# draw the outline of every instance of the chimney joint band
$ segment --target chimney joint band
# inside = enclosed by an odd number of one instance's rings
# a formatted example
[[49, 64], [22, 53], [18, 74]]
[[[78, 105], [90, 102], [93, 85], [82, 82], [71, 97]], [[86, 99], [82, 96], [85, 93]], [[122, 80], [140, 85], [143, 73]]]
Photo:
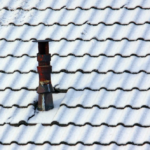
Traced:
[[38, 52], [37, 57], [37, 61], [39, 62], [43, 61], [41, 62], [50, 62], [51, 60], [51, 55], [49, 54], [39, 54]]

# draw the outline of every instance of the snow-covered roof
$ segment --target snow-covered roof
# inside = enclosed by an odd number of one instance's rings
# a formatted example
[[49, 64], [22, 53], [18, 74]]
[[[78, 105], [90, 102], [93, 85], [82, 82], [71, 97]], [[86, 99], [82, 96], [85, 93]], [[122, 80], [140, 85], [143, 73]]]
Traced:
[[[134, 150], [149, 149], [150, 139], [150, 58], [150, 1], [146, 0], [84, 0], [76, 0], [72, 1], [68, 0], [31, 0], [0, 0], [0, 149], [32, 149], [64, 149], [66, 150], [75, 149], [97, 150], [102, 149], [114, 150], [130, 149]], [[37, 111], [37, 103], [38, 95], [36, 92], [38, 85], [37, 60], [36, 56], [38, 51], [37, 43], [33, 43], [32, 40], [44, 40], [49, 39], [49, 45], [51, 56], [52, 73], [51, 75], [53, 88], [58, 92], [53, 93], [54, 105], [54, 109], [45, 112]]]

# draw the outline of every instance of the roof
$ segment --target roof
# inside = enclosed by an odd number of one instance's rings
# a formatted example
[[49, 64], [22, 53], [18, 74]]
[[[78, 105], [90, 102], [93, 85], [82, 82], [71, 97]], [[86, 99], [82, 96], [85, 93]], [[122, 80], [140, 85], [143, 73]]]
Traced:
[[[8, 0], [0, 0], [1, 3], [0, 8], [0, 149], [37, 149], [87, 149], [109, 149], [107, 150], [133, 149], [140, 150], [149, 148], [150, 141], [149, 137], [150, 133], [150, 65], [150, 1], [146, 0], [121, 0], [91, 0], [86, 1], [82, 0], [71, 1], [67, 0], [48, 1], [46, 0], [20, 0], [16, 1]], [[32, 40], [49, 40], [50, 52], [52, 56], [51, 65], [52, 63], [52, 84], [56, 92], [53, 93], [54, 105], [54, 109], [44, 112], [37, 111], [37, 95], [36, 90], [38, 85], [37, 62], [36, 57], [38, 50], [37, 43], [33, 43]]]

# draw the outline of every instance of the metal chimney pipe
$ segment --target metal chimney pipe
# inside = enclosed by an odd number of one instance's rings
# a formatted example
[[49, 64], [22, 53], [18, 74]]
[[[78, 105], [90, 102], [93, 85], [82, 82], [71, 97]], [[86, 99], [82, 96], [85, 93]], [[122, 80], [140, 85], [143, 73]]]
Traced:
[[39, 93], [38, 102], [38, 110], [41, 111], [46, 111], [52, 109], [54, 107], [53, 103], [53, 99], [52, 94], [53, 90], [51, 82], [51, 78], [50, 74], [52, 71], [52, 66], [50, 66], [51, 55], [49, 53], [49, 41], [45, 40], [37, 40], [32, 42], [38, 42], [38, 51], [37, 58], [38, 64], [37, 68], [39, 75], [39, 85], [37, 91], [38, 95]]

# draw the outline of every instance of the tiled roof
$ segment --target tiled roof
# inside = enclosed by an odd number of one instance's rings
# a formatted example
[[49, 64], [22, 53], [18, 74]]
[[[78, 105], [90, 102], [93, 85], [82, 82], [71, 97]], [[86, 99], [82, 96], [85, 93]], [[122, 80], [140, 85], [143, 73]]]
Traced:
[[[150, 5], [150, 1], [146, 0], [106, 0], [74, 0], [76, 1], [64, 0], [51, 1], [43, 0], [0, 0], [0, 149], [13, 149], [17, 150], [24, 149], [57, 149], [62, 150], [79, 149], [94, 150], [105, 149], [112, 150], [133, 149], [138, 150], [150, 148], [150, 83]], [[52, 56], [51, 65], [52, 63], [52, 84], [55, 90], [53, 94], [54, 104], [54, 109], [49, 111], [43, 112], [37, 110], [37, 100], [38, 94], [35, 92], [38, 86], [37, 61], [36, 57], [38, 50], [37, 44], [31, 41], [35, 39], [40, 40], [49, 39], [50, 52]]]
[[138, 7], [139, 8], [149, 8], [150, 4], [150, 2], [147, 0], [138, 0], [140, 1], [135, 0], [129, 1], [131, 0], [122, 0], [124, 1], [116, 0], [99, 0], [101, 1], [95, 0], [91, 1], [79, 0], [74, 1], [64, 0], [51, 1], [43, 0], [33, 0], [32, 2], [29, 0], [24, 1], [22, 0], [13, 1], [9, 0], [1, 0], [1, 6], [0, 8], [3, 9], [3, 8], [11, 10], [19, 9], [28, 10], [33, 9], [42, 10], [49, 9], [56, 10], [67, 9], [67, 10], [79, 8], [82, 10], [91, 9], [91, 8], [98, 9], [102, 9], [110, 8], [113, 10], [118, 10], [123, 8], [124, 7], [127, 9], [134, 9]]
[[27, 42], [33, 39], [40, 40], [44, 38], [51, 40], [58, 41], [62, 40], [63, 39], [67, 41], [73, 42], [75, 40], [91, 41], [93, 39], [100, 41], [112, 40], [113, 41], [123, 41], [121, 40], [126, 39], [129, 41], [134, 41], [139, 40], [150, 41], [150, 33], [149, 24], [139, 25], [130, 24], [126, 26], [122, 26], [117, 24], [111, 25], [113, 26], [108, 26], [101, 24], [100, 24], [96, 26], [87, 25], [87, 24], [81, 26], [77, 26], [70, 24], [72, 25], [64, 26], [55, 25], [51, 26], [47, 26], [43, 25], [33, 26], [24, 25], [20, 27], [11, 25], [7, 26], [1, 26], [0, 31], [1, 32], [0, 37], [1, 40], [11, 41], [11, 42], [15, 40], [20, 40], [26, 42]]
[[[52, 58], [51, 64], [52, 64], [54, 73], [59, 73], [62, 71], [72, 73], [74, 73], [78, 71], [86, 73], [96, 72], [98, 73], [117, 72], [115, 73], [120, 74], [124, 72], [130, 72], [134, 74], [138, 73], [139, 72], [144, 72], [149, 73], [150, 71], [150, 66], [146, 65], [150, 63], [150, 56], [144, 57], [140, 57], [134, 56], [126, 58], [121, 56], [117, 56], [113, 57], [102, 56], [92, 57], [88, 55], [85, 55], [81, 57], [77, 57], [70, 55], [66, 57], [61, 57], [57, 55], [53, 55]], [[5, 58], [0, 58], [2, 65], [0, 66], [0, 70], [2, 70], [8, 73], [11, 72], [32, 72], [37, 72], [36, 70], [37, 64], [38, 66], [37, 60], [35, 57], [31, 58], [27, 56], [20, 57], [16, 59], [17, 58], [9, 56], [4, 59]], [[9, 61], [10, 62], [12, 63], [7, 68], [6, 65]], [[26, 61], [27, 62], [25, 66], [22, 64]], [[134, 61], [136, 63], [132, 64], [130, 64]], [[119, 63], [116, 65], [117, 61]]]
[[[70, 10], [62, 9], [58, 11], [50, 9], [46, 9], [45, 11], [41, 11], [34, 9], [33, 9], [29, 11], [23, 11], [17, 10], [11, 11], [1, 10], [0, 14], [1, 24], [5, 25], [9, 25], [12, 24], [16, 26], [21, 26], [25, 24], [31, 26], [38, 26], [39, 24], [43, 24], [46, 26], [52, 26], [56, 24], [57, 25], [66, 26], [70, 24], [81, 26], [85, 25], [84, 24], [96, 26], [100, 24], [109, 25], [119, 24], [120, 25], [128, 25], [132, 23], [137, 25], [141, 25], [145, 23], [149, 23], [149, 18], [150, 20], [149, 14], [149, 10], [141, 9], [142, 8], [137, 8], [133, 10], [128, 10], [124, 8], [118, 10], [112, 11], [112, 9], [110, 8], [103, 10], [96, 9], [82, 10], [78, 8], [74, 10]], [[63, 19], [61, 19], [61, 18], [64, 13]], [[15, 20], [13, 19], [16, 18]]]
[[[64, 40], [60, 40], [59, 42], [53, 41], [49, 43], [50, 51], [52, 55], [52, 56], [57, 55], [61, 57], [66, 57], [66, 59], [68, 55], [71, 55], [77, 57], [81, 57], [87, 55], [93, 57], [103, 56], [112, 57], [118, 56], [125, 57], [129, 57], [133, 56], [142, 57], [146, 58], [146, 56], [150, 55], [149, 49], [150, 47], [150, 43], [146, 41], [140, 40], [132, 42], [130, 42], [127, 40], [123, 40], [118, 42], [109, 40], [105, 41], [98, 41], [93, 39], [93, 40], [86, 42], [87, 41], [76, 40], [72, 42], [71, 42]], [[7, 42], [3, 40], [1, 40], [0, 45], [0, 54], [1, 54], [0, 58], [3, 58], [7, 56], [21, 57], [25, 55], [26, 56], [30, 58], [34, 58], [37, 54], [37, 45], [34, 43], [30, 41], [31, 42], [23, 42], [19, 41]], [[7, 51], [2, 49], [5, 47]]]

